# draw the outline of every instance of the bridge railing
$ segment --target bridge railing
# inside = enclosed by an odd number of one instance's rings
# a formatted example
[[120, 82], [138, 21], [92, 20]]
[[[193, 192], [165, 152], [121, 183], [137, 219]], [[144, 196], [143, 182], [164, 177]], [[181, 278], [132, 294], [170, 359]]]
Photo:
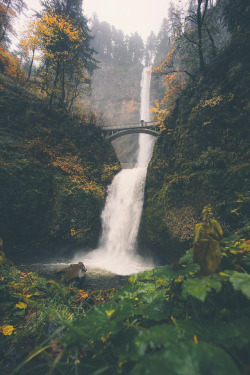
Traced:
[[100, 128], [104, 131], [115, 131], [127, 130], [137, 128], [148, 128], [157, 127], [157, 125], [153, 125], [157, 122], [155, 121], [151, 121], [147, 122], [145, 120], [142, 124], [142, 122], [127, 124], [122, 124], [122, 125], [118, 127], [117, 125], [111, 126], [103, 126]]

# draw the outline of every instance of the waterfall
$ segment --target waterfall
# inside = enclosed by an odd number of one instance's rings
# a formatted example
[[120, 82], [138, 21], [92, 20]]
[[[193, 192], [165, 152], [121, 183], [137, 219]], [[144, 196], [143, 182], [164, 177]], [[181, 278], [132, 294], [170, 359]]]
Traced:
[[[150, 84], [151, 80], [150, 67], [143, 68], [141, 83], [141, 102], [140, 115], [140, 119], [148, 123], [151, 119], [149, 107], [150, 93]], [[147, 167], [152, 155], [154, 142], [155, 142], [155, 138], [149, 135], [145, 134], [139, 134], [139, 150], [137, 160], [136, 167]]]
[[[153, 264], [136, 254], [137, 236], [139, 228], [143, 204], [147, 167], [151, 157], [155, 138], [146, 134], [139, 134], [139, 147], [137, 161], [135, 168], [123, 170], [117, 174], [108, 189], [108, 193], [104, 209], [102, 213], [102, 234], [99, 243], [99, 247], [82, 259], [87, 268], [92, 267], [100, 268], [121, 275], [126, 275], [152, 268]], [[150, 68], [143, 68], [141, 84], [141, 111], [140, 109], [141, 120], [150, 121], [149, 102], [150, 78]]]

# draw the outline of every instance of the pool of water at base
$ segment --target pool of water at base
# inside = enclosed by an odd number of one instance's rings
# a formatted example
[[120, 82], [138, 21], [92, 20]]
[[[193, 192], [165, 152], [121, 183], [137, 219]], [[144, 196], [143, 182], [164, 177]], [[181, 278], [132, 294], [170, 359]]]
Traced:
[[[82, 288], [87, 291], [102, 290], [112, 288], [119, 289], [128, 282], [128, 276], [124, 276], [115, 274], [104, 270], [99, 268], [93, 268], [87, 267], [86, 278], [84, 279]], [[48, 279], [56, 279], [56, 270], [62, 269], [68, 267], [71, 263], [63, 261], [58, 262], [48, 262], [21, 264], [23, 263], [18, 264], [17, 267], [20, 271], [25, 272], [37, 272], [40, 276], [44, 276]]]

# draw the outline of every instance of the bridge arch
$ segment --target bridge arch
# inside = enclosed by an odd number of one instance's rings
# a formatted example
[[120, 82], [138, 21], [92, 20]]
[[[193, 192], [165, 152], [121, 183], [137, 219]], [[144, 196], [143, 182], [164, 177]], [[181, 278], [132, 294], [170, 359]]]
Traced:
[[116, 139], [125, 135], [138, 133], [142, 133], [151, 135], [155, 137], [156, 137], [159, 135], [159, 131], [151, 130], [153, 129], [137, 128], [128, 129], [119, 131], [118, 131], [112, 134], [107, 136], [107, 140], [108, 138], [111, 142], [112, 141]]

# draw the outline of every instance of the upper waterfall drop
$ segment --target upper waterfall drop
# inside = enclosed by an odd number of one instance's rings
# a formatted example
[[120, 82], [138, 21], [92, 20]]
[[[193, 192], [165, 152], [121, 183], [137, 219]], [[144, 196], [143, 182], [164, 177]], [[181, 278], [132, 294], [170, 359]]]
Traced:
[[[121, 275], [126, 275], [153, 268], [152, 261], [147, 261], [140, 256], [136, 254], [137, 246], [137, 239], [144, 198], [144, 192], [148, 161], [149, 163], [151, 157], [155, 138], [146, 134], [140, 134], [139, 139], [139, 147], [137, 160], [135, 168], [129, 169], [124, 169], [116, 175], [112, 183], [108, 189], [108, 193], [104, 209], [102, 213], [102, 234], [99, 243], [99, 247], [83, 258], [77, 260], [82, 260], [87, 267], [94, 268], [100, 268]], [[144, 68], [142, 73], [141, 88], [141, 120], [150, 121], [149, 102], [150, 80], [150, 68]]]
[[[141, 100], [140, 117], [142, 121], [147, 122], [151, 122], [150, 107], [150, 94], [151, 72], [151, 67], [145, 67], [142, 72], [141, 87]], [[155, 138], [149, 135], [143, 134], [139, 134], [139, 147], [137, 160], [136, 167], [147, 167], [152, 155]]]

